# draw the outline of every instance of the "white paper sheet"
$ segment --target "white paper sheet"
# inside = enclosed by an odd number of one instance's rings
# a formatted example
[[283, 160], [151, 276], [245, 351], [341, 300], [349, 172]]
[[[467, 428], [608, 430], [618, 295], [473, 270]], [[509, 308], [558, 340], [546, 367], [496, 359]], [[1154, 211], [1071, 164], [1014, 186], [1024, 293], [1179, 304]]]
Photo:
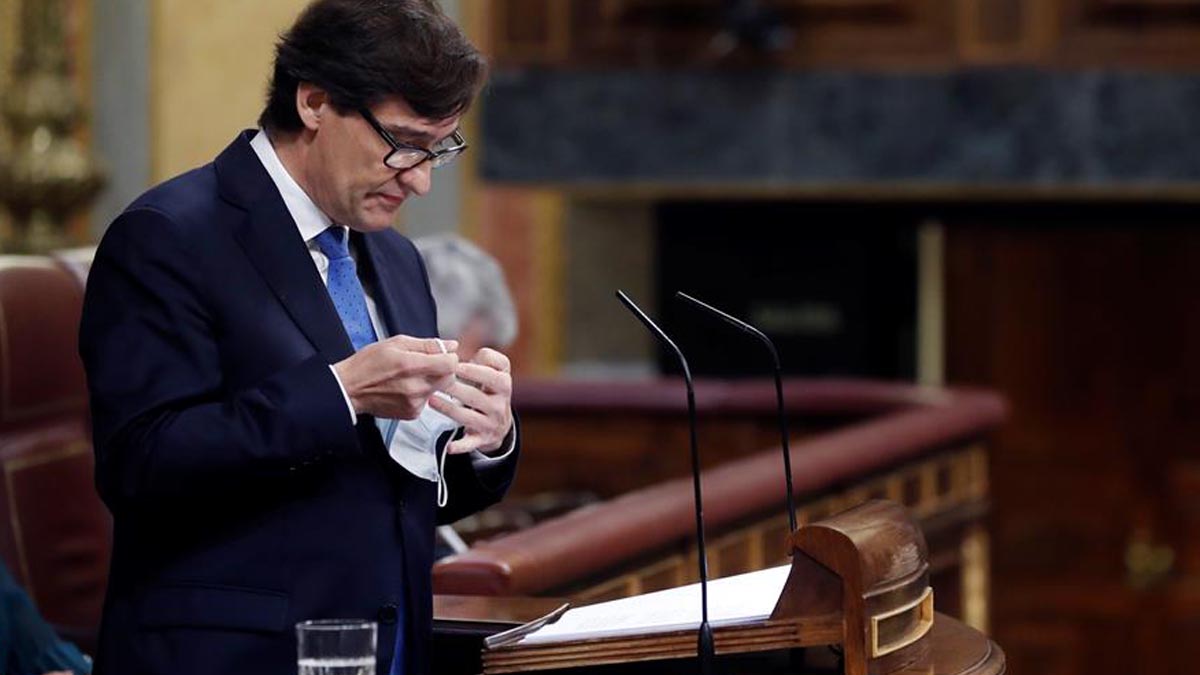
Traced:
[[[687, 586], [571, 609], [558, 620], [524, 637], [520, 644], [544, 644], [585, 639], [658, 633], [699, 628], [701, 615], [701, 595], [699, 583]], [[786, 565], [759, 571], [710, 581], [708, 588], [709, 624], [714, 627], [759, 621], [768, 618], [779, 598], [791, 567]]]

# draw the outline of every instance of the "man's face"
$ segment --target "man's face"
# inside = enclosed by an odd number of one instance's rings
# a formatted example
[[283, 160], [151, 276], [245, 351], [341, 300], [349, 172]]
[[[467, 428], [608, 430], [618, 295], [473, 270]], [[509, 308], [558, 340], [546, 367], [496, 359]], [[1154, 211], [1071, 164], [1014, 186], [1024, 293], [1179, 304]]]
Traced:
[[[327, 100], [312, 105], [316, 121], [308, 127], [314, 132], [305, 171], [305, 187], [316, 204], [338, 224], [363, 232], [378, 231], [391, 226], [402, 203], [408, 197], [425, 195], [431, 187], [432, 164], [428, 161], [410, 169], [398, 171], [385, 165], [384, 160], [392, 148], [358, 112], [338, 112]], [[460, 115], [442, 121], [420, 118], [403, 99], [396, 96], [374, 106], [369, 110], [396, 141], [428, 149], [457, 131]]]

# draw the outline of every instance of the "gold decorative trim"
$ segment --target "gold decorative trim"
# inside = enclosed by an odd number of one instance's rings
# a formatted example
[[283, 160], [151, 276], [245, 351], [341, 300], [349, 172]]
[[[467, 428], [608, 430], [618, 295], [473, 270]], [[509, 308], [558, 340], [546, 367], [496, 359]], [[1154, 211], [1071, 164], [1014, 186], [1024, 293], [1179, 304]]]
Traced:
[[535, 370], [538, 374], [553, 375], [560, 365], [563, 348], [565, 275], [563, 234], [565, 205], [563, 199], [555, 193], [539, 192], [529, 197], [533, 213], [535, 261], [534, 289], [538, 316], [534, 324]]
[[990, 628], [989, 614], [990, 582], [990, 537], [982, 526], [973, 526], [960, 543], [961, 571], [962, 620], [968, 625], [986, 634]]
[[[902, 649], [916, 642], [926, 635], [932, 627], [934, 619], [933, 588], [927, 587], [920, 598], [897, 608], [871, 617], [869, 624], [870, 658], [878, 658]], [[918, 610], [918, 623], [913, 631], [892, 643], [881, 645], [879, 640], [880, 624], [886, 620], [914, 610]]]
[[20, 471], [69, 458], [90, 452], [90, 444], [85, 441], [77, 441], [66, 446], [58, 451], [41, 454], [36, 456], [16, 458], [3, 463], [5, 471]]

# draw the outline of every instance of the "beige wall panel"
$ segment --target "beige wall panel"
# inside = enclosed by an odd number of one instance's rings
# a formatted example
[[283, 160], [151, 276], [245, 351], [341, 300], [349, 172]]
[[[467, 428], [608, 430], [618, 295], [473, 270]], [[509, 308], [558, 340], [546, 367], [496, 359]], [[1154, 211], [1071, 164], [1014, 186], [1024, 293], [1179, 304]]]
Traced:
[[4, 91], [11, 80], [12, 65], [17, 46], [17, 25], [20, 8], [21, 0], [14, 0], [10, 2], [0, 2], [0, 91]]
[[242, 129], [254, 126], [263, 102], [277, 35], [288, 27], [307, 2], [303, 0], [210, 0], [202, 3], [189, 0], [152, 0], [151, 112], [152, 134], [152, 179], [157, 182], [209, 161]]
[[[20, 0], [15, 0], [11, 2], [0, 2], [0, 97], [6, 92], [11, 80], [12, 65], [16, 50], [17, 32], [16, 27], [19, 15]], [[9, 218], [6, 212], [0, 207], [0, 239], [7, 236], [9, 225]], [[7, 134], [4, 121], [0, 120], [0, 135]], [[5, 137], [0, 137], [0, 151], [5, 151]]]

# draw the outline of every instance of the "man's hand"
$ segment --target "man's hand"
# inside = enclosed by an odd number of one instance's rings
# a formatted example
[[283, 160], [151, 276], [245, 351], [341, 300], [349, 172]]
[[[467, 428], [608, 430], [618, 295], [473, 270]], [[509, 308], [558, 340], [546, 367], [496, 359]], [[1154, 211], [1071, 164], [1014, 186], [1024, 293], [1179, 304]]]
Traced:
[[484, 347], [469, 362], [457, 364], [457, 380], [444, 391], [457, 399], [457, 403], [436, 396], [428, 400], [432, 408], [463, 425], [467, 431], [463, 437], [450, 443], [445, 450], [449, 454], [458, 454], [477, 450], [488, 452], [498, 449], [512, 426], [511, 396], [512, 384], [509, 359], [500, 352]]
[[456, 341], [444, 341], [448, 353], [444, 353], [437, 340], [416, 338], [400, 335], [368, 345], [334, 366], [356, 412], [366, 413], [385, 418], [412, 419], [418, 417], [434, 392], [440, 390], [448, 390], [452, 387], [456, 370], [460, 364], [454, 351], [457, 347]]

